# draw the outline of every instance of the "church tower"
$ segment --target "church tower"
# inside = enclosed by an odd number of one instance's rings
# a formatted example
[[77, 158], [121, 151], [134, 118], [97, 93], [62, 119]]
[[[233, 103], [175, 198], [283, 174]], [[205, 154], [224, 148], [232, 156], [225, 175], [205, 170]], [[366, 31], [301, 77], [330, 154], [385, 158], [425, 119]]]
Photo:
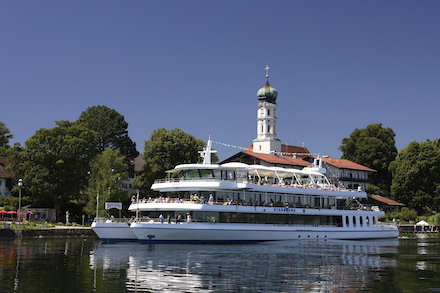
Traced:
[[277, 137], [277, 108], [276, 99], [278, 95], [277, 90], [269, 85], [268, 78], [268, 71], [270, 68], [266, 65], [266, 77], [267, 81], [265, 86], [260, 89], [257, 93], [259, 101], [257, 108], [257, 138], [253, 142], [253, 151], [259, 153], [271, 153], [275, 152], [277, 153], [281, 152], [281, 141]]

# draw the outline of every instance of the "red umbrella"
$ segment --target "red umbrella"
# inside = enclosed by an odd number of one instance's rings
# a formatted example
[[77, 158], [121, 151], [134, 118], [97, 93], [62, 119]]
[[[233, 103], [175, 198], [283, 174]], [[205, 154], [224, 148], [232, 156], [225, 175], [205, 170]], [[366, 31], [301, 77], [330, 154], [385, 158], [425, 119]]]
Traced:
[[17, 212], [15, 211], [8, 211], [7, 214], [17, 214]]
[[4, 210], [0, 210], [0, 212], [1, 214], [6, 213], [8, 212]]

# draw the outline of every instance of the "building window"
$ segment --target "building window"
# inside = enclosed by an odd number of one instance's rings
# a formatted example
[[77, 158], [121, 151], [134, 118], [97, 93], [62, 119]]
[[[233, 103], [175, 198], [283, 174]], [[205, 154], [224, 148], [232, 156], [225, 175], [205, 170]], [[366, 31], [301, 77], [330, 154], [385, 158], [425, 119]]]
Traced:
[[270, 116], [270, 109], [268, 109], [267, 112], [267, 116]]

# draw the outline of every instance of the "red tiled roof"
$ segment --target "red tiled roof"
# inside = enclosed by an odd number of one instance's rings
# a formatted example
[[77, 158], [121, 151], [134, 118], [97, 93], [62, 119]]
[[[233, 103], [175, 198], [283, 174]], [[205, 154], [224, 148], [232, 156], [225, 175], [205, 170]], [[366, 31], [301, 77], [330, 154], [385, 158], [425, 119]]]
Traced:
[[279, 155], [272, 154], [256, 153], [252, 151], [247, 150], [242, 152], [256, 158], [267, 162], [273, 164], [293, 165], [294, 166], [301, 166], [305, 167], [313, 165], [312, 164], [303, 160], [299, 158], [294, 158], [293, 156]]
[[9, 159], [6, 157], [0, 157], [0, 178], [14, 178], [15, 176], [15, 172], [8, 172], [6, 171], [6, 167], [11, 163], [13, 162], [7, 160]]
[[305, 147], [294, 146], [290, 145], [282, 144], [281, 147], [281, 152], [283, 153], [287, 153], [291, 154], [296, 153], [303, 153], [305, 154], [309, 153], [308, 149]]
[[322, 159], [326, 164], [331, 165], [340, 169], [346, 169], [359, 170], [373, 172], [378, 172], [375, 170], [364, 166], [345, 159], [338, 159], [327, 157], [322, 157]]
[[390, 199], [377, 195], [371, 194], [370, 197], [375, 200], [383, 203], [387, 205], [394, 206], [404, 206], [404, 204], [400, 203]]

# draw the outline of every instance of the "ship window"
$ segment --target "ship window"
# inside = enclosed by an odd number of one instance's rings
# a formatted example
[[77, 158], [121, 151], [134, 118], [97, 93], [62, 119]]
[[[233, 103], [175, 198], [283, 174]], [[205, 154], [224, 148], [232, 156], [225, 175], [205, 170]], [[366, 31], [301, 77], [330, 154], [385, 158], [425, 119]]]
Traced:
[[376, 217], [373, 216], [372, 220], [373, 218], [373, 226], [376, 226]]
[[356, 218], [357, 217], [353, 216], [353, 226], [356, 227]]
[[195, 178], [199, 177], [199, 171], [197, 169], [194, 169], [190, 170], [184, 170], [183, 172], [184, 178]]
[[360, 216], [360, 227], [363, 227], [363, 218], [364, 217]]
[[366, 224], [368, 228], [370, 225], [370, 218], [368, 215], [366, 218]]
[[349, 218], [350, 217], [346, 216], [346, 226], [349, 227], [350, 226], [349, 223]]
[[200, 172], [200, 177], [203, 178], [213, 178], [213, 171], [210, 169], [201, 169], [199, 170]]
[[222, 178], [221, 177], [221, 171], [219, 170], [214, 170], [213, 173], [214, 173], [214, 177], [218, 179]]

